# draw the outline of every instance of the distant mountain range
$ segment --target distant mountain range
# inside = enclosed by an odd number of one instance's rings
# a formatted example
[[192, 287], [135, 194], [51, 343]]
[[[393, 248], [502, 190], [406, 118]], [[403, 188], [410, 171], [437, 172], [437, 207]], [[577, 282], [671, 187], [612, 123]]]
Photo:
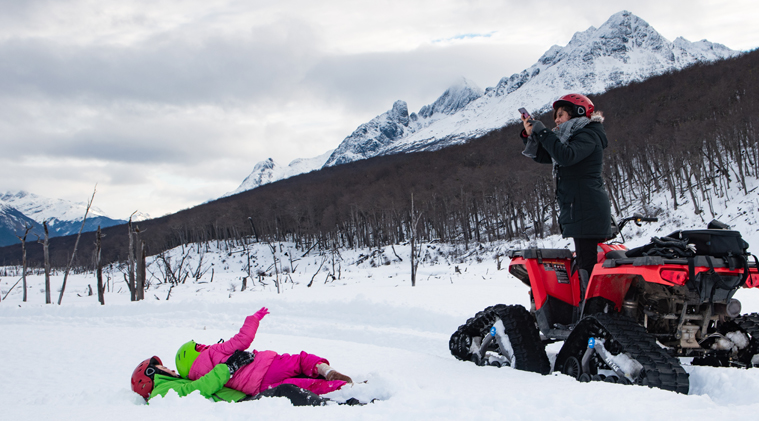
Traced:
[[496, 86], [482, 90], [472, 82], [464, 78], [444, 92], [436, 101], [423, 107], [417, 112], [409, 113], [406, 102], [401, 100], [395, 102], [390, 110], [361, 125], [341, 142], [337, 148], [316, 158], [295, 160], [287, 166], [282, 166], [270, 159], [257, 163], [252, 172], [238, 188], [225, 196], [252, 189], [258, 186], [322, 168], [383, 155], [433, 150], [467, 141], [504, 126], [518, 119], [517, 108], [524, 107], [536, 114], [549, 110], [553, 101], [566, 93], [598, 94], [613, 88], [686, 67], [699, 62], [708, 62], [732, 57], [740, 53], [724, 46], [704, 40], [692, 42], [680, 37], [671, 42], [662, 36], [644, 20], [626, 10], [613, 15], [599, 28], [591, 27], [583, 32], [577, 32], [565, 47], [554, 45], [530, 68], [501, 79]]
[[[79, 233], [86, 208], [86, 203], [68, 201], [61, 199], [52, 199], [39, 196], [23, 191], [18, 192], [10, 192], [0, 195], [0, 247], [21, 242], [17, 236], [22, 236], [27, 226], [32, 227], [27, 236], [27, 241], [36, 241], [37, 236], [44, 238], [43, 221], [47, 221], [50, 237], [62, 236]], [[95, 231], [99, 225], [103, 228], [126, 223], [127, 221], [109, 218], [99, 209], [93, 206], [89, 212], [83, 231]]]
[[222, 196], [223, 197], [229, 196], [258, 187], [262, 185], [312, 171], [323, 167], [327, 160], [332, 154], [333, 151], [329, 151], [317, 157], [308, 159], [297, 159], [293, 161], [286, 167], [280, 165], [270, 158], [264, 161], [257, 163], [251, 173], [241, 184], [237, 189]]

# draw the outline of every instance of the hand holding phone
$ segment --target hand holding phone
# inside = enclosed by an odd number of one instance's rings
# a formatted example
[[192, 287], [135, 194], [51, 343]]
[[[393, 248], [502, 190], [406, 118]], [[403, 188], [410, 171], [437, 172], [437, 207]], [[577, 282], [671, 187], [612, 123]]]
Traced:
[[518, 109], [523, 119], [531, 119], [531, 117], [528, 111], [523, 107]]

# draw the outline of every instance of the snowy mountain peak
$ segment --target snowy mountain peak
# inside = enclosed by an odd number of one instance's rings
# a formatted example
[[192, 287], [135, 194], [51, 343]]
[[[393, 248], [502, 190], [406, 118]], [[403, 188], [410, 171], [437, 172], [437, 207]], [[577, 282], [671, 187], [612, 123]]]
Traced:
[[389, 120], [396, 121], [404, 125], [408, 125], [409, 117], [407, 102], [399, 100], [394, 103], [389, 113]]
[[409, 126], [411, 118], [408, 113], [408, 107], [405, 101], [400, 100], [395, 102], [390, 110], [361, 125], [337, 147], [324, 165], [332, 166], [354, 161], [377, 155], [378, 152], [410, 132], [413, 132], [414, 128]]
[[43, 236], [42, 225], [43, 221], [47, 221], [51, 237], [74, 234], [81, 229], [85, 232], [96, 230], [99, 225], [103, 228], [124, 223], [125, 221], [108, 218], [101, 210], [94, 206], [90, 207], [86, 223], [82, 226], [87, 204], [83, 202], [73, 202], [61, 199], [52, 199], [40, 196], [24, 191], [0, 193], [0, 246], [18, 243], [17, 235], [23, 234], [27, 226], [32, 228], [29, 235]]
[[256, 170], [260, 171], [267, 170], [271, 170], [279, 166], [272, 158], [268, 158], [267, 160], [262, 161], [258, 163], [254, 166], [254, 171]]
[[301, 158], [293, 160], [287, 167], [285, 167], [277, 163], [271, 158], [260, 162], [255, 165], [253, 170], [238, 187], [233, 191], [226, 193], [221, 197], [226, 197], [249, 190], [270, 183], [297, 175], [310, 172], [322, 167], [333, 152], [334, 151], [330, 150], [323, 154], [313, 158]]
[[450, 87], [432, 104], [423, 106], [417, 114], [423, 118], [429, 118], [436, 114], [445, 114], [450, 115], [455, 113], [483, 95], [484, 91], [473, 82], [467, 79], [462, 77], [458, 82]]
[[556, 98], [571, 92], [594, 94], [670, 71], [675, 71], [699, 62], [707, 62], [726, 58], [740, 54], [722, 45], [705, 41], [691, 42], [680, 37], [673, 42], [668, 41], [644, 20], [628, 11], [622, 11], [613, 15], [599, 28], [592, 27], [574, 34], [566, 46], [553, 45], [529, 68], [500, 79], [496, 86], [487, 88], [483, 91], [473, 83], [463, 78], [448, 89], [433, 103], [422, 107], [418, 113], [409, 113], [406, 102], [397, 100], [390, 110], [361, 125], [341, 142], [323, 166], [331, 166], [383, 155], [438, 149], [478, 137], [516, 121], [518, 107], [525, 107], [532, 112], [546, 112]]
[[[6, 205], [14, 208], [21, 212], [28, 217], [40, 223], [45, 220], [54, 221], [52, 220], [81, 221], [84, 217], [86, 206], [86, 202], [73, 202], [61, 199], [53, 199], [40, 196], [24, 191], [18, 191], [16, 192], [6, 192], [0, 196], [0, 204]], [[88, 217], [101, 216], [105, 216], [104, 212], [95, 206], [91, 206]]]
[[572, 92], [588, 94], [602, 93], [611, 88], [642, 80], [670, 71], [678, 70], [698, 62], [708, 62], [733, 56], [739, 53], [724, 46], [703, 40], [695, 43], [679, 38], [674, 42], [669, 42], [644, 20], [626, 10], [613, 15], [599, 28], [591, 27], [575, 34], [566, 46], [553, 46], [541, 56], [535, 64], [520, 72], [501, 79], [495, 87], [487, 88], [484, 94], [454, 113], [416, 127], [408, 135], [377, 151], [374, 155], [438, 149], [453, 144], [463, 142], [516, 121], [518, 116], [516, 109], [523, 106], [534, 112], [546, 111], [557, 97]]
[[232, 192], [226, 193], [223, 197], [229, 196], [244, 191], [266, 184], [276, 181], [279, 174], [283, 173], [283, 168], [271, 158], [258, 162], [254, 167], [252, 172], [246, 177], [238, 188]]
[[602, 26], [602, 28], [605, 27], [615, 28], [616, 27], [625, 27], [630, 28], [640, 26], [647, 28], [651, 26], [644, 20], [635, 15], [627, 10], [623, 10], [612, 15]]

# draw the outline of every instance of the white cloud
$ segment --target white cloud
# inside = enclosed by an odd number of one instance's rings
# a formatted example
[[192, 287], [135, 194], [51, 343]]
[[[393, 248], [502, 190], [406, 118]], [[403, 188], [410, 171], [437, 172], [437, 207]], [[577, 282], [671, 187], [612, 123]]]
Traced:
[[643, 18], [670, 40], [680, 35], [693, 41], [705, 38], [740, 50], [757, 47], [757, 6], [746, 0], [734, 0], [729, 6], [710, 0], [664, 2], [644, 0], [631, 4], [619, 1], [595, 3], [590, 7], [551, 1], [402, 1], [284, 0], [276, 2], [173, 0], [100, 1], [90, 0], [0, 0], [0, 177], [0, 191], [23, 189], [42, 195], [83, 200], [98, 181], [98, 206], [114, 217], [126, 217], [136, 208], [156, 216], [191, 206], [234, 189], [258, 161], [271, 157], [284, 165], [296, 158], [313, 157], [333, 148], [360, 124], [387, 110], [396, 99], [406, 100], [412, 112], [433, 101], [452, 83], [464, 75], [484, 88], [531, 65], [553, 44], [565, 45], [574, 33], [601, 24], [611, 15], [625, 8]]

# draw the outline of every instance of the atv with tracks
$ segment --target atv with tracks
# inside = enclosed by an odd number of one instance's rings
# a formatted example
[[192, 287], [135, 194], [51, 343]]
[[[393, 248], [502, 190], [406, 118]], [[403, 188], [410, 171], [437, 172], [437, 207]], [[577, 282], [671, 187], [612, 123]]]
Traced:
[[[529, 287], [531, 306], [529, 311], [522, 306], [499, 304], [479, 312], [456, 330], [449, 342], [450, 351], [456, 358], [480, 365], [509, 366], [518, 369], [547, 374], [552, 370], [545, 349], [546, 343], [564, 341], [552, 368], [582, 381], [591, 380], [644, 385], [687, 394], [689, 387], [688, 375], [681, 365], [681, 359], [690, 359], [693, 365], [747, 367], [759, 366], [759, 314], [740, 315], [741, 303], [732, 296], [741, 287], [759, 287], [756, 258], [751, 259], [740, 233], [714, 220], [706, 230], [678, 231], [662, 238], [652, 238], [651, 244], [630, 250], [620, 243], [598, 243], [598, 261], [589, 277], [585, 272], [574, 270], [571, 250], [531, 248], [511, 251], [509, 272]], [[635, 215], [621, 221], [617, 227], [619, 233], [627, 222], [654, 222], [658, 219]]]

